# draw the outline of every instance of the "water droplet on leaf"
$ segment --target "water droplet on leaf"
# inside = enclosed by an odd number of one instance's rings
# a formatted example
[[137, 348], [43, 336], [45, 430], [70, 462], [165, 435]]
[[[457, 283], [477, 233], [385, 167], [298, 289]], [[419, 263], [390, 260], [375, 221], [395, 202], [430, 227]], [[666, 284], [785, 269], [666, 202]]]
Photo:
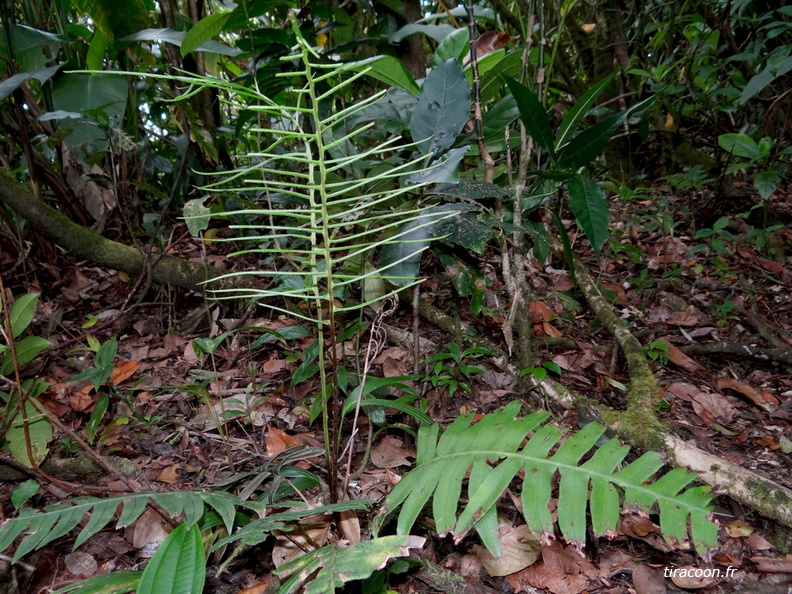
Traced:
[[428, 104], [428, 106], [429, 110], [433, 111], [437, 111], [440, 107], [439, 103], [433, 101]]

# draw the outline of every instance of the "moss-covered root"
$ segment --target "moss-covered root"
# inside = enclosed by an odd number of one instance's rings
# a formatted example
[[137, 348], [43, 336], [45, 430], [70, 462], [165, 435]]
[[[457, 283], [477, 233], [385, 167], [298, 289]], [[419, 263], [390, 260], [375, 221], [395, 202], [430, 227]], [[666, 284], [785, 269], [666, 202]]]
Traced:
[[[659, 387], [646, 359], [642, 346], [635, 336], [626, 328], [623, 321], [614, 312], [608, 301], [604, 298], [584, 263], [578, 257], [573, 255], [573, 274], [577, 285], [583, 294], [590, 308], [595, 314], [600, 322], [612, 335], [625, 356], [630, 382], [626, 411], [618, 414], [618, 419], [612, 417], [609, 411], [602, 410], [604, 420], [611, 426], [617, 425], [621, 427], [620, 431], [630, 433], [624, 438], [643, 449], [662, 449], [662, 444], [653, 439], [664, 427], [655, 414], [655, 403], [660, 393]], [[561, 243], [555, 240], [553, 248], [558, 257], [565, 257]]]
[[[5, 172], [0, 170], [0, 201], [29, 221], [31, 225], [56, 244], [77, 256], [88, 259], [102, 266], [132, 274], [142, 274], [146, 265], [144, 255], [135, 248], [107, 239], [92, 230], [75, 223], [60, 212], [43, 203], [25, 186], [19, 183]], [[168, 256], [161, 257], [155, 256], [157, 260], [152, 269], [152, 280], [157, 283], [171, 285], [194, 290], [205, 290], [201, 283], [211, 280], [213, 289], [234, 289], [249, 286], [249, 277], [218, 279], [225, 272], [214, 268]]]
[[677, 465], [686, 467], [698, 473], [704, 482], [726, 493], [733, 499], [755, 510], [760, 514], [785, 526], [792, 527], [792, 491], [739, 466], [735, 465], [702, 450], [691, 443], [669, 434], [663, 434], [667, 453], [673, 458]]

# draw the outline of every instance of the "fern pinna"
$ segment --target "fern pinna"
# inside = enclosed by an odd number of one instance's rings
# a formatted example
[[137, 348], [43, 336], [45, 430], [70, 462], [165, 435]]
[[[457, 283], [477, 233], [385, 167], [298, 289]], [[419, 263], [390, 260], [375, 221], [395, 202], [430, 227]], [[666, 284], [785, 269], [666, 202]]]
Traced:
[[[500, 411], [489, 415], [472, 425], [472, 416], [459, 417], [441, 434], [438, 424], [421, 427], [418, 436], [416, 466], [393, 488], [374, 524], [375, 534], [379, 531], [388, 515], [401, 505], [397, 523], [397, 533], [407, 534], [427, 502], [431, 499], [431, 511], [439, 535], [452, 534], [457, 543], [474, 527], [487, 547], [496, 556], [500, 556], [496, 502], [519, 472], [523, 470], [521, 500], [525, 520], [535, 533], [552, 537], [554, 524], [548, 504], [552, 498], [552, 480], [557, 471], [560, 475], [557, 510], [558, 524], [562, 537], [581, 548], [585, 542], [588, 510], [594, 533], [599, 536], [615, 534], [620, 513], [620, 496], [617, 487], [624, 493], [623, 507], [649, 512], [657, 503], [662, 531], [666, 539], [681, 541], [688, 539], [688, 517], [692, 542], [700, 554], [717, 544], [717, 526], [709, 518], [711, 497], [708, 487], [693, 487], [683, 491], [697, 476], [682, 469], [672, 470], [654, 482], [647, 482], [664, 464], [659, 454], [649, 451], [633, 462], [620, 468], [630, 448], [612, 439], [597, 448], [589, 459], [581, 464], [581, 459], [598, 443], [606, 428], [593, 422], [570, 437], [549, 455], [561, 438], [561, 431], [555, 426], [542, 424], [550, 415], [542, 411], [518, 418], [521, 403], [514, 401]], [[467, 503], [457, 516], [464, 478], [468, 476]], [[532, 430], [534, 434], [521, 446]]]

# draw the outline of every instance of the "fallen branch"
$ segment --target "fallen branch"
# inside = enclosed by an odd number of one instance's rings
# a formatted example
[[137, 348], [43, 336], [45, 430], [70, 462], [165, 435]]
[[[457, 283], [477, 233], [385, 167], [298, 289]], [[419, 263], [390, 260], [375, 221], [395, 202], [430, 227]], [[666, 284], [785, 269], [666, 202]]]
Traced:
[[710, 343], [687, 345], [679, 349], [686, 354], [703, 354], [707, 355], [716, 354], [723, 354], [753, 358], [758, 360], [779, 362], [792, 365], [792, 348], [787, 347], [767, 348], [753, 346], [730, 342], [720, 341]]
[[[94, 231], [74, 222], [60, 212], [42, 202], [26, 186], [19, 183], [4, 171], [0, 171], [0, 201], [24, 218], [35, 228], [54, 243], [75, 255], [92, 261], [104, 267], [137, 275], [144, 273], [146, 267], [145, 256], [135, 248], [105, 238]], [[151, 268], [152, 282], [194, 290], [206, 291], [205, 281], [212, 281], [211, 289], [238, 289], [249, 285], [249, 277], [219, 279], [227, 272], [212, 267], [170, 256], [163, 256], [158, 258]]]

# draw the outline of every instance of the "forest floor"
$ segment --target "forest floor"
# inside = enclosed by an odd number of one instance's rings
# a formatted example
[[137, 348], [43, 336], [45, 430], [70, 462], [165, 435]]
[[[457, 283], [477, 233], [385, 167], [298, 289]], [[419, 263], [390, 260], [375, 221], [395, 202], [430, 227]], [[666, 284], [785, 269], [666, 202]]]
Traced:
[[[40, 401], [75, 434], [92, 437], [91, 446], [99, 455], [121, 457], [133, 466], [129, 479], [143, 492], [206, 489], [237, 473], [249, 471], [296, 444], [322, 447], [320, 421], [310, 425], [310, 400], [318, 391], [318, 379], [300, 360], [313, 339], [294, 317], [204, 300], [200, 294], [154, 287], [142, 300], [134, 279], [75, 260], [41, 241], [22, 259], [5, 249], [0, 257], [3, 279], [14, 295], [42, 292], [31, 331], [53, 345], [22, 372], [50, 383]], [[725, 227], [719, 220], [723, 213], [742, 211], [703, 190], [682, 192], [666, 186], [612, 200], [613, 236], [598, 263], [580, 239], [574, 244], [614, 309], [644, 346], [663, 394], [657, 412], [673, 431], [709, 452], [792, 489], [792, 362], [792, 300], [792, 195], [776, 191], [766, 212], [778, 227], [763, 235], [757, 220], [765, 211], [755, 210], [745, 220], [731, 214]], [[465, 576], [466, 592], [659, 593], [706, 587], [708, 592], [788, 592], [792, 582], [792, 532], [721, 495], [714, 500], [720, 546], [707, 566], [686, 546], [665, 542], [653, 522], [623, 524], [613, 539], [590, 539], [583, 557], [559, 540], [547, 546], [536, 564], [504, 577], [490, 577], [480, 563], [473, 535], [457, 546], [422, 527], [428, 543], [417, 555], [432, 565]], [[549, 373], [562, 384], [615, 409], [623, 409], [628, 381], [623, 358], [611, 335], [591, 315], [560, 260], [529, 268], [534, 295], [530, 319], [539, 342], [536, 363], [553, 362], [562, 373]], [[449, 381], [430, 381], [433, 371], [422, 364], [419, 376], [405, 382], [421, 396], [415, 403], [444, 427], [460, 414], [486, 414], [518, 398], [528, 411], [544, 405], [533, 393], [514, 393], [517, 378], [484, 355], [464, 361], [479, 368], [467, 378], [450, 372], [450, 378], [466, 385], [449, 394]], [[448, 352], [452, 342], [464, 350], [474, 332], [499, 349], [507, 349], [501, 330], [505, 297], [495, 284], [488, 286], [483, 313], [474, 317], [466, 300], [458, 298], [443, 267], [427, 254], [422, 299], [452, 316], [465, 331], [453, 337], [421, 318], [420, 333], [437, 352]], [[413, 466], [414, 448], [407, 416], [389, 410], [385, 422], [372, 430], [371, 456], [365, 461], [366, 437], [359, 439], [353, 462], [364, 467], [354, 486], [359, 496], [379, 500]], [[300, 550], [275, 537], [244, 551], [220, 574], [219, 556], [211, 555], [206, 592], [259, 594], [273, 591], [273, 557], [287, 558]], [[146, 513], [132, 528], [103, 530], [77, 549], [97, 572], [138, 568], [148, 555], [144, 546], [167, 533], [158, 515]], [[25, 568], [2, 565], [6, 591], [47, 592], [86, 575], [76, 571], [72, 537], [66, 536], [25, 557]], [[115, 335], [118, 344], [111, 380], [97, 390], [89, 381], [70, 381], [73, 375], [94, 365], [94, 352]], [[389, 343], [374, 361], [372, 375], [383, 377], [409, 376], [414, 370], [409, 346]], [[57, 478], [74, 483], [126, 491], [117, 478], [94, 466], [62, 466]], [[400, 593], [437, 591], [443, 588], [422, 570], [390, 577], [390, 588]], [[55, 430], [48, 455], [52, 460], [86, 460], [72, 435]], [[41, 488], [28, 504], [39, 508], [71, 496], [60, 487], [38, 478]], [[575, 430], [586, 422], [584, 410], [554, 410], [554, 423]], [[26, 474], [6, 477], [0, 488], [2, 512], [12, 515], [11, 496]], [[669, 569], [706, 566], [721, 570], [718, 577], [670, 577]], [[388, 324], [407, 331], [414, 329], [408, 297]], [[339, 345], [339, 354], [353, 365], [361, 349], [354, 336]], [[208, 246], [211, 261], [227, 266], [222, 243]], [[501, 499], [502, 515], [519, 524], [512, 499]], [[200, 248], [183, 244], [176, 250], [181, 257], [201, 259]], [[338, 533], [327, 524], [318, 540], [331, 542], [351, 535]], [[91, 416], [102, 393], [110, 396], [106, 414]], [[322, 477], [322, 460], [299, 463]], [[357, 536], [368, 537], [368, 518], [362, 516]], [[319, 499], [316, 487], [301, 494], [308, 500]], [[486, 254], [482, 263], [497, 268], [497, 260]]]

